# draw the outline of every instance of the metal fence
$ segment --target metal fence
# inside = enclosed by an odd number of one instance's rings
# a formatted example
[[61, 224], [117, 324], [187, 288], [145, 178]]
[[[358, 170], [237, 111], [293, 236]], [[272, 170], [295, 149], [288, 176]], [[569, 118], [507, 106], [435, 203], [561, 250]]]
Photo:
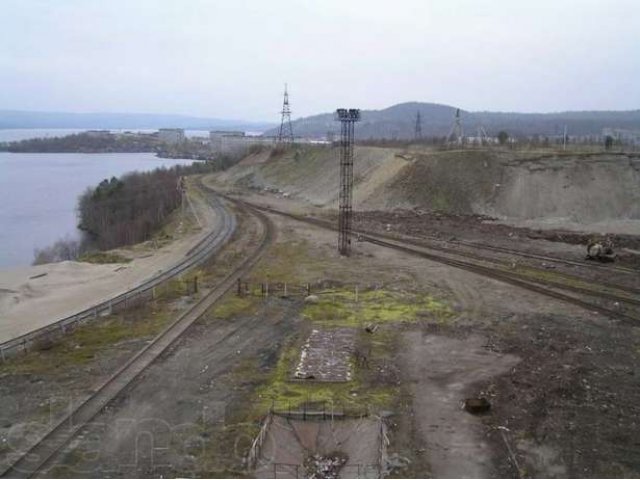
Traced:
[[156, 289], [189, 270], [204, 263], [216, 249], [222, 245], [230, 238], [236, 227], [236, 218], [223, 207], [220, 201], [214, 197], [212, 201], [214, 209], [218, 212], [221, 219], [220, 227], [214, 230], [188, 251], [184, 260], [166, 271], [162, 272], [140, 285], [108, 300], [95, 305], [82, 311], [0, 344], [0, 358], [3, 362], [8, 358], [22, 352], [26, 352], [40, 343], [65, 334], [76, 326], [107, 315], [143, 304], [156, 296]]
[[331, 288], [326, 286], [308, 283], [303, 285], [284, 282], [255, 282], [251, 283], [238, 279], [236, 287], [236, 295], [240, 297], [251, 296], [256, 296], [265, 298], [270, 296], [286, 298], [291, 297], [306, 297], [312, 295], [323, 296], [343, 294], [346, 292], [353, 292], [357, 301], [359, 293], [363, 292], [358, 285], [353, 285], [349, 286], [343, 285]]
[[341, 401], [308, 399], [304, 402], [286, 401], [272, 401], [269, 410], [271, 414], [282, 416], [294, 419], [307, 420], [315, 419], [324, 420], [328, 420], [334, 418], [360, 418], [370, 416], [370, 410], [369, 405], [358, 405]]

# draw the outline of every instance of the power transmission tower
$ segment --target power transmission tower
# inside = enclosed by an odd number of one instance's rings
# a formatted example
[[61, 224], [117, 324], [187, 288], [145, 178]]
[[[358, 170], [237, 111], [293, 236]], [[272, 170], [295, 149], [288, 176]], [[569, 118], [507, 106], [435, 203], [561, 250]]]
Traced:
[[353, 171], [354, 147], [354, 123], [360, 120], [360, 111], [357, 109], [345, 109], [341, 108], [336, 111], [337, 120], [341, 121], [340, 156], [340, 180], [339, 203], [339, 230], [338, 249], [340, 254], [347, 257], [350, 253], [351, 239], [352, 211]]
[[422, 138], [422, 136], [421, 115], [419, 109], [417, 112], [415, 126], [414, 139], [418, 140]]
[[278, 135], [277, 142], [279, 144], [290, 144], [294, 142], [293, 131], [291, 121], [291, 112], [289, 102], [289, 98], [288, 93], [287, 84], [285, 84], [284, 96], [283, 105], [281, 113], [281, 123]]
[[452, 137], [457, 145], [462, 145], [463, 141], [463, 131], [460, 114], [460, 109], [456, 109], [456, 112], [452, 126], [448, 136], [447, 137], [447, 142], [452, 143]]

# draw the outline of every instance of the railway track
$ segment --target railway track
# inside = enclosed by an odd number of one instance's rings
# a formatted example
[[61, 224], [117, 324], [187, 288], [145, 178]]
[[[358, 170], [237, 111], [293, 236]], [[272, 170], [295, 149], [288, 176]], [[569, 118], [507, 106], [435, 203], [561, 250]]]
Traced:
[[[635, 288], [624, 285], [606, 285], [591, 283], [592, 288], [576, 286], [566, 282], [579, 282], [586, 283], [583, 279], [569, 274], [556, 274], [557, 280], [546, 279], [544, 283], [581, 293], [589, 292], [593, 295], [624, 302], [640, 306], [640, 289]], [[375, 237], [410, 245], [420, 248], [442, 252], [449, 255], [466, 257], [480, 262], [489, 263], [508, 268], [510, 264], [508, 260], [491, 258], [472, 252], [462, 251], [449, 247], [407, 239], [400, 238], [390, 235], [361, 231], [363, 235], [374, 235]], [[525, 264], [523, 271], [511, 271], [510, 274], [526, 280], [533, 272], [546, 272], [542, 269]], [[561, 260], [551, 260], [552, 257], [537, 256], [536, 258], [546, 258], [559, 264]], [[530, 255], [521, 255], [515, 250], [508, 249], [513, 255], [522, 256]], [[567, 259], [566, 264], [580, 264]], [[594, 266], [608, 268], [599, 263]], [[469, 242], [469, 246], [474, 245]], [[637, 276], [640, 272], [635, 272]], [[591, 264], [583, 264], [589, 266]]]
[[[0, 343], [0, 360], [4, 361], [6, 357], [19, 351], [28, 349], [29, 345], [46, 336], [52, 334], [64, 333], [70, 326], [87, 321], [112, 312], [114, 307], [127, 304], [140, 296], [148, 294], [155, 287], [199, 265], [205, 260], [230, 238], [236, 227], [236, 218], [224, 208], [217, 197], [211, 195], [209, 198], [214, 211], [220, 216], [221, 222], [211, 233], [203, 238], [186, 253], [185, 258], [170, 268], [161, 272], [149, 279], [127, 291], [77, 313], [58, 320], [52, 323], [7, 341]], [[207, 188], [199, 184], [200, 189]]]
[[[595, 262], [586, 262], [575, 260], [564, 259], [551, 256], [519, 251], [519, 250], [498, 246], [460, 240], [454, 240], [449, 242], [451, 243], [476, 249], [481, 249], [514, 255], [522, 257], [551, 262], [591, 269], [600, 269], [606, 271], [623, 273], [627, 274], [640, 275], [640, 270], [638, 269], [616, 265], [608, 265]], [[441, 241], [443, 240], [429, 237], [430, 240], [437, 240]]]
[[273, 226], [265, 215], [249, 206], [240, 205], [240, 207], [258, 219], [262, 227], [259, 245], [247, 255], [240, 265], [226, 276], [223, 280], [186, 312], [181, 315], [167, 327], [152, 341], [126, 363], [71, 412], [61, 420], [33, 446], [23, 454], [6, 470], [0, 476], [6, 478], [21, 478], [30, 477], [51, 467], [56, 456], [80, 430], [108, 405], [114, 398], [124, 390], [220, 298], [236, 284], [237, 280], [248, 273], [271, 243], [274, 236]]
[[589, 262], [585, 261], [573, 260], [547, 255], [538, 254], [501, 246], [485, 244], [486, 243], [467, 241], [458, 239], [444, 240], [442, 238], [430, 235], [421, 236], [421, 242], [397, 236], [378, 233], [377, 235], [388, 238], [401, 240], [413, 244], [435, 248], [440, 244], [445, 243], [449, 245], [455, 245], [463, 247], [467, 247], [476, 250], [484, 250], [526, 258], [576, 267], [585, 268], [591, 270], [596, 269], [605, 271], [629, 274], [636, 276], [640, 275], [640, 269], [609, 264], [604, 264], [593, 261]]
[[[640, 291], [624, 286], [601, 285], [580, 280], [583, 286], [573, 285], [549, 279], [536, 279], [494, 264], [476, 255], [464, 255], [452, 249], [434, 247], [362, 231], [358, 231], [361, 240], [454, 267], [469, 271], [582, 307], [591, 311], [595, 311], [617, 320], [638, 325], [640, 318], [637, 309], [640, 304]], [[336, 230], [336, 226], [324, 220], [293, 214], [268, 207], [242, 202], [263, 211], [311, 224], [327, 229]], [[601, 303], [592, 301], [596, 296]], [[585, 295], [590, 301], [584, 300]]]

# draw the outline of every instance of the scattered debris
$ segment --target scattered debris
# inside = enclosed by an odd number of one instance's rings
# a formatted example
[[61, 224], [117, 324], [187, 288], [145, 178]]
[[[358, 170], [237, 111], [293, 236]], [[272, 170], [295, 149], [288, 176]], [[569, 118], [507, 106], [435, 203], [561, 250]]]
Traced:
[[409, 459], [396, 453], [392, 453], [392, 454], [388, 456], [385, 463], [382, 478], [387, 477], [402, 470], [406, 469], [409, 465], [411, 463]]
[[301, 349], [299, 361], [295, 370], [294, 377], [300, 379], [312, 379], [317, 381], [346, 382], [352, 380], [352, 371], [351, 358], [354, 348], [356, 330], [349, 328], [335, 328], [333, 329], [313, 329], [309, 337]]
[[334, 452], [325, 456], [317, 454], [309, 456], [304, 462], [305, 474], [305, 478], [316, 479], [331, 479], [338, 478], [340, 471], [347, 461], [347, 456], [341, 452]]
[[587, 253], [586, 260], [596, 260], [602, 262], [612, 262], [615, 260], [616, 256], [613, 250], [613, 242], [608, 236], [603, 239], [591, 238], [587, 245]]
[[491, 407], [490, 401], [483, 397], [478, 398], [467, 398], [464, 402], [464, 409], [470, 413], [476, 415], [485, 413], [489, 411]]
[[368, 333], [375, 333], [379, 327], [379, 325], [371, 323], [370, 323], [365, 326], [365, 331]]

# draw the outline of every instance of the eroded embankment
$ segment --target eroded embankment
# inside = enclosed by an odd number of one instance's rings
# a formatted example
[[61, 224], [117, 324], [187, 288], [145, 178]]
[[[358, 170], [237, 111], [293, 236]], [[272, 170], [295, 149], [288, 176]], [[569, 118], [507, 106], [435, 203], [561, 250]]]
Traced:
[[[607, 153], [517, 152], [506, 150], [467, 150], [413, 153], [383, 148], [357, 147], [354, 171], [354, 206], [359, 210], [406, 208], [413, 209], [438, 210], [451, 213], [488, 215], [507, 222], [526, 223], [530, 226], [575, 227], [597, 225], [597, 230], [633, 233], [640, 222], [640, 155]], [[330, 148], [304, 147], [276, 155], [265, 152], [250, 157], [218, 177], [219, 183], [258, 190], [267, 190], [323, 207], [336, 208], [338, 195], [339, 171], [337, 153]]]

